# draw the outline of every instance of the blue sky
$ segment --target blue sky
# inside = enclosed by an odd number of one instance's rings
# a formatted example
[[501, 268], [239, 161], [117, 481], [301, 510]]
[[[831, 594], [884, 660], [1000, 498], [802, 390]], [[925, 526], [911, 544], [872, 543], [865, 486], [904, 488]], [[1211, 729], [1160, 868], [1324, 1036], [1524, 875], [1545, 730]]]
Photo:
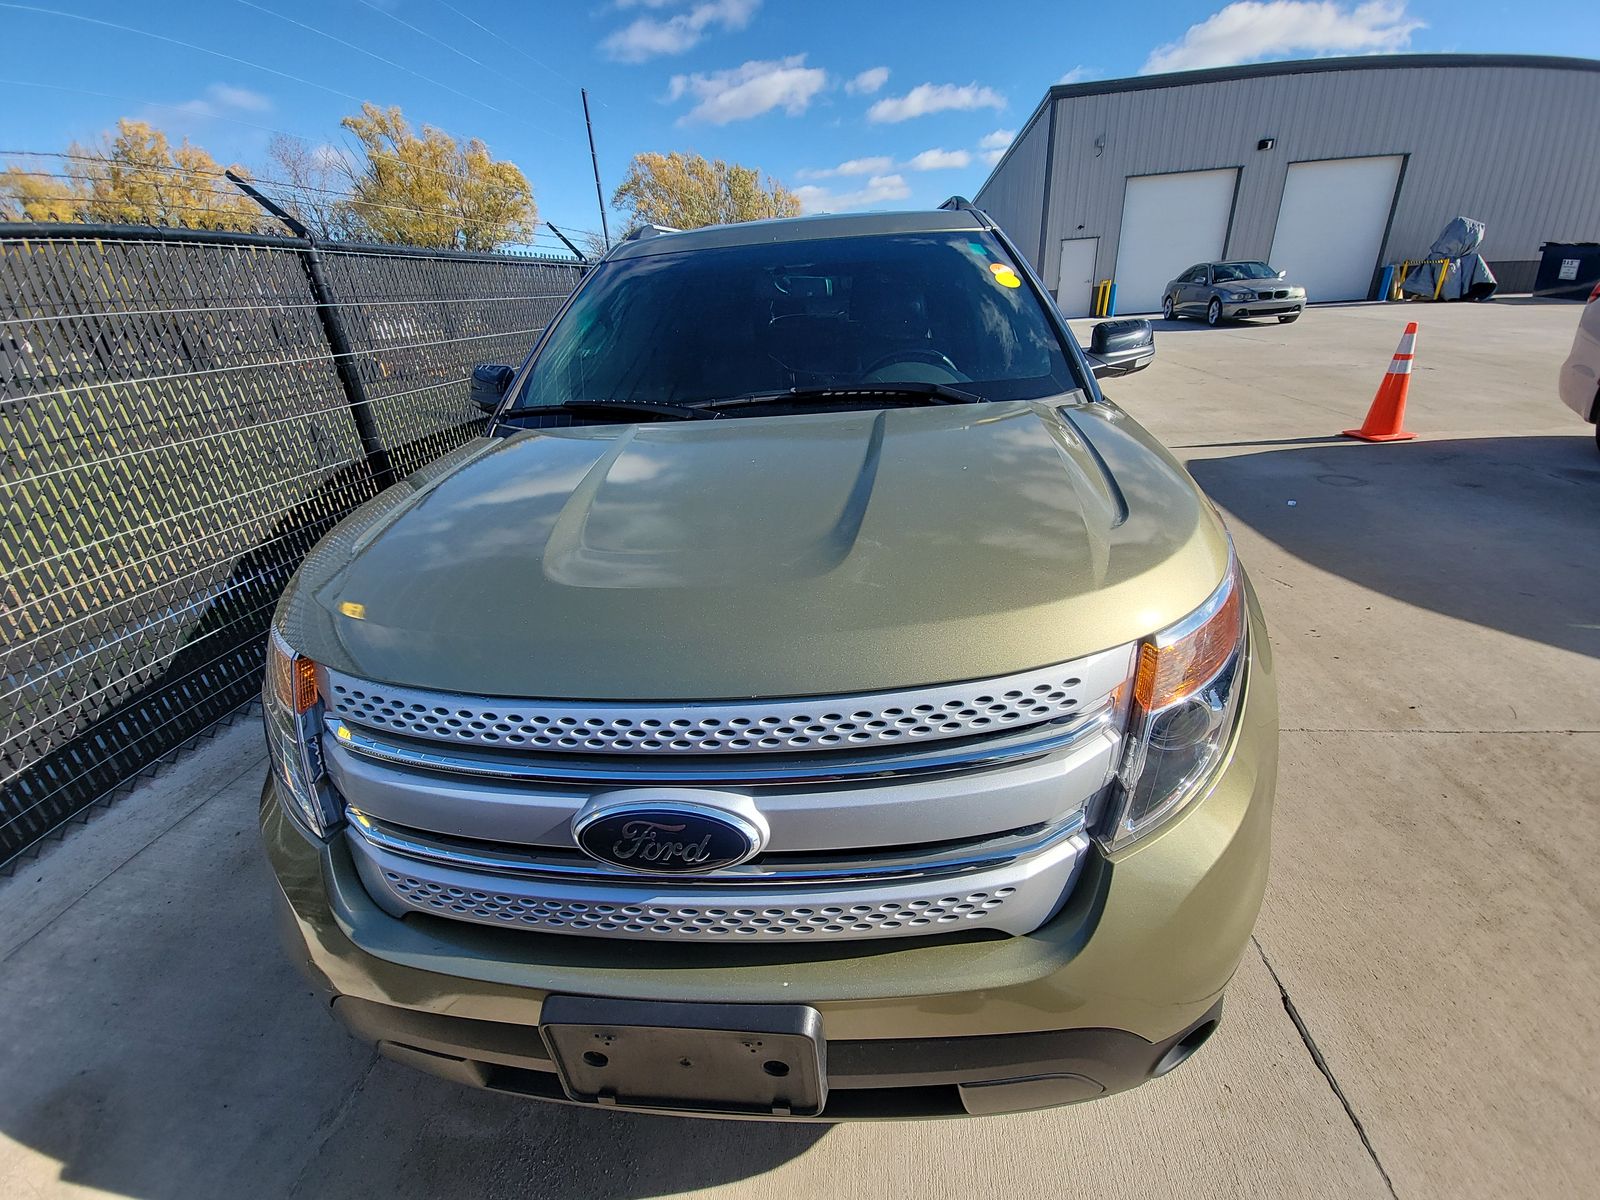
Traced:
[[1600, 5], [1591, 0], [1269, 0], [1119, 3], [1059, 1], [874, 3], [868, 0], [199, 0], [0, 0], [9, 53], [0, 71], [5, 150], [57, 150], [94, 137], [121, 116], [140, 116], [259, 171], [273, 130], [340, 145], [339, 118], [366, 100], [401, 106], [413, 121], [484, 139], [496, 155], [514, 160], [531, 180], [544, 218], [581, 231], [599, 226], [577, 88], [589, 87], [603, 179], [610, 191], [636, 151], [684, 149], [755, 165], [800, 188], [810, 209], [921, 207], [976, 190], [1013, 131], [1020, 129], [1050, 83], [1256, 60], [1395, 51], [1548, 53], [1600, 57]]

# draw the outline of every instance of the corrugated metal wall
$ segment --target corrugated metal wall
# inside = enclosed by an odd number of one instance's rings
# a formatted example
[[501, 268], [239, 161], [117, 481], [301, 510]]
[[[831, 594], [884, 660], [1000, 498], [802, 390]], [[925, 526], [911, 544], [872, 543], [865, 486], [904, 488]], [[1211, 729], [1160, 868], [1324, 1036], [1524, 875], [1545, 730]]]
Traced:
[[1009, 149], [976, 202], [992, 214], [1030, 260], [1038, 253], [1041, 218], [1043, 214], [1042, 194], [1048, 148], [1048, 106], [1044, 106]]
[[[1128, 176], [1227, 167], [1242, 168], [1227, 256], [1262, 259], [1270, 253], [1287, 167], [1295, 161], [1391, 154], [1408, 156], [1384, 261], [1421, 257], [1449, 219], [1462, 214], [1487, 222], [1481, 254], [1489, 260], [1534, 260], [1541, 242], [1600, 240], [1600, 72], [1546, 67], [1441, 65], [1327, 70], [1057, 98], [1056, 143], [1048, 189], [1042, 183], [1043, 138], [1049, 126], [1049, 104], [1044, 105], [1013, 152], [977, 196], [1031, 257], [1039, 253], [1039, 215], [1049, 197], [1042, 261], [1034, 264], [1052, 288], [1058, 266], [1053, 249], [1063, 237], [1099, 236], [1098, 274], [1109, 277], [1116, 261], [1125, 182]], [[1275, 138], [1272, 150], [1257, 151], [1258, 139]]]

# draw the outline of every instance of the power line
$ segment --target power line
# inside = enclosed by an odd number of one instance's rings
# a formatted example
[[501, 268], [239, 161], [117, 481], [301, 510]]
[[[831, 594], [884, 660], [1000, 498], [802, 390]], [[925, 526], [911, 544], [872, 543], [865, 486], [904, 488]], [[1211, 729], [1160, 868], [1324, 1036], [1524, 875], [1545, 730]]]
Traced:
[[[465, 222], [473, 218], [463, 210], [406, 205], [367, 199], [358, 192], [318, 187], [314, 185], [250, 177], [249, 182], [266, 186], [307, 191], [338, 199], [353, 206], [396, 211], [427, 217], [445, 217]], [[226, 172], [155, 163], [134, 164], [132, 173], [143, 171], [188, 172], [209, 178], [224, 179]], [[183, 205], [162, 200], [159, 204], [165, 208], [228, 213], [244, 211], [254, 217], [255, 210], [234, 209], [224, 206]], [[0, 151], [0, 154], [21, 154], [68, 158], [78, 161], [108, 162], [91, 156], [46, 152]], [[78, 201], [92, 205], [98, 201], [94, 194], [64, 193], [62, 195], [40, 198], [48, 202]], [[79, 177], [64, 172], [28, 171], [31, 177], [77, 182]], [[236, 200], [239, 193], [214, 187], [210, 193], [220, 200]], [[536, 228], [529, 237], [541, 236]], [[272, 221], [261, 221], [261, 225], [271, 225]]]
[[[473, 219], [466, 211], [444, 207], [432, 208], [367, 199], [357, 190], [330, 188], [292, 181], [251, 177], [250, 182], [264, 186], [291, 189], [333, 198], [358, 206], [411, 213], [423, 216], [444, 216], [466, 221]], [[132, 164], [134, 170], [189, 174], [219, 180], [227, 178], [227, 171], [152, 162]], [[111, 164], [115, 161], [102, 156], [71, 153], [0, 149], [0, 156], [54, 158], [77, 162]], [[77, 182], [79, 178], [69, 173], [31, 170], [27, 174], [35, 177]], [[81, 200], [92, 204], [94, 197], [69, 194], [43, 198], [52, 201]], [[212, 193], [220, 198], [231, 199], [237, 195], [229, 189], [215, 188]], [[197, 209], [204, 211], [225, 211], [196, 206], [166, 205], [166, 207]], [[553, 237], [535, 229], [528, 237]], [[471, 181], [469, 176], [455, 176], [460, 179]], [[587, 234], [591, 230], [578, 230]]]
[[490, 65], [430, 33], [367, 0], [357, 0], [365, 7], [431, 41], [474, 64], [487, 70], [493, 70]]
[[37, 6], [0, 2], [0, 8], [76, 21], [148, 38], [209, 55], [351, 100], [359, 104], [363, 102], [361, 98], [339, 89], [243, 58], [162, 34], [89, 16]]
[[285, 14], [280, 13], [248, 0], [234, 0], [238, 4], [290, 24], [364, 55], [397, 70], [403, 71], [432, 85], [505, 116], [512, 115], [499, 107], [405, 66], [361, 46]]
[[504, 37], [445, 0], [436, 0], [440, 5], [458, 17], [468, 22], [488, 36], [534, 64], [556, 76], [574, 87], [579, 86], [576, 82], [558, 70], [529, 53], [516, 43]]
[[[0, 84], [65, 92], [180, 112], [185, 110], [184, 106], [145, 98], [84, 88], [79, 86], [0, 77]], [[471, 177], [459, 173], [408, 161], [401, 155], [364, 146], [361, 151], [371, 158], [390, 159], [405, 164], [409, 170], [424, 172], [460, 181], [470, 181]], [[284, 130], [217, 112], [212, 118], [307, 143], [315, 143], [322, 139], [307, 134]], [[596, 231], [563, 222], [564, 226], [592, 236]], [[47, 152], [10, 151], [15, 154], [42, 154]]]

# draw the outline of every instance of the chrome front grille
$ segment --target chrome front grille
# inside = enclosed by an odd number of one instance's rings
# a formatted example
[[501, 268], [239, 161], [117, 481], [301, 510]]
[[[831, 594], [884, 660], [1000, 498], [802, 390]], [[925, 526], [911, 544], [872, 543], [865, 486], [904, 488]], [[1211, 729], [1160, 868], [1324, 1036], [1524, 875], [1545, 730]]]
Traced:
[[[1064, 664], [996, 679], [846, 697], [668, 704], [561, 701], [472, 697], [368, 682], [328, 670], [319, 681], [327, 706], [324, 743], [330, 777], [349, 806], [346, 842], [368, 892], [391, 915], [427, 914], [481, 925], [569, 935], [685, 941], [843, 940], [920, 936], [981, 928], [1015, 935], [1030, 932], [1050, 917], [1069, 894], [1089, 845], [1084, 821], [1113, 775], [1122, 740], [1120, 693], [1132, 670], [1132, 645]], [[579, 850], [572, 823], [592, 797], [632, 788], [715, 789], [755, 805], [770, 831], [761, 853], [744, 864], [704, 874], [651, 877], [597, 861]]]
[[972, 846], [903, 853], [893, 861], [861, 855], [858, 877], [845, 862], [754, 867], [718, 877], [649, 878], [621, 876], [599, 864], [570, 864], [558, 875], [533, 864], [514, 870], [517, 851], [471, 850], [410, 830], [397, 830], [354, 813], [347, 842], [369, 893], [391, 914], [422, 913], [479, 924], [555, 933], [658, 940], [840, 940], [927, 935], [981, 927], [1012, 934], [1028, 933], [1048, 918], [1070, 890], [1088, 844], [1079, 814], [1051, 829], [1011, 835]]
[[349, 723], [394, 734], [452, 744], [531, 752], [646, 756], [804, 753], [886, 747], [991, 734], [1072, 716], [1106, 696], [1127, 675], [1130, 651], [1123, 647], [1058, 666], [982, 681], [844, 697], [701, 703], [634, 703], [578, 702], [474, 697], [370, 682], [328, 669], [326, 694], [331, 712]]

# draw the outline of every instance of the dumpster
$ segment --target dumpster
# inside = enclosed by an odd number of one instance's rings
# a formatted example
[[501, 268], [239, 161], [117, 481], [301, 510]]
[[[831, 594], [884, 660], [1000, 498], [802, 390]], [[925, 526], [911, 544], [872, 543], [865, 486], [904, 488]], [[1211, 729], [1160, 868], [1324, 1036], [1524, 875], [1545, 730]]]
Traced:
[[1558, 298], [1585, 301], [1600, 280], [1600, 243], [1551, 243], [1541, 245], [1541, 260], [1534, 286], [1534, 295], [1546, 298]]

